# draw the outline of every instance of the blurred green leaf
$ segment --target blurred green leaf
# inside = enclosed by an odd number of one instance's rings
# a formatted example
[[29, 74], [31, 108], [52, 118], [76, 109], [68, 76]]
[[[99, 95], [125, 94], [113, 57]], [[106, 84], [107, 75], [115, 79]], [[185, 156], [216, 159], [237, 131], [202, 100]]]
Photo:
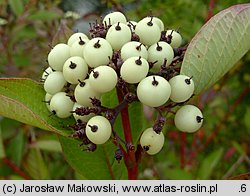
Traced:
[[[83, 148], [79, 146], [81, 143], [71, 138], [64, 137], [60, 136], [59, 138], [62, 146], [65, 157], [69, 164], [81, 175], [88, 179], [100, 180], [119, 179], [123, 176], [122, 173], [127, 171], [120, 169], [125, 167], [122, 166], [123, 162], [122, 160], [119, 167], [117, 166], [117, 162], [114, 160], [114, 156], [115, 146], [111, 143], [107, 143], [103, 145], [98, 145], [96, 152], [89, 152], [83, 151]], [[115, 169], [117, 169], [121, 172], [113, 171]], [[119, 173], [119, 176], [114, 175]], [[112, 172], [111, 173], [111, 168], [112, 168]]]
[[248, 132], [250, 135], [250, 119], [249, 121], [250, 117], [250, 107], [247, 107], [246, 112], [244, 116], [244, 121]]
[[52, 152], [62, 152], [62, 148], [61, 147], [60, 142], [59, 142], [55, 140], [38, 140], [36, 141], [31, 144], [30, 145], [31, 148], [37, 148], [41, 150], [44, 150]]
[[131, 127], [134, 144], [135, 143], [137, 142], [139, 138], [141, 133], [145, 127], [142, 125], [144, 125], [143, 121], [145, 121], [145, 118], [143, 112], [143, 107], [141, 103], [139, 102], [135, 102], [129, 105], [129, 116]]
[[19, 167], [21, 164], [22, 159], [23, 155], [24, 147], [25, 144], [23, 131], [24, 130], [20, 129], [13, 139], [11, 141], [6, 150], [7, 157], [9, 157], [12, 161], [13, 162]]
[[54, 132], [63, 135], [68, 135], [70, 131], [66, 131], [68, 126], [69, 125], [74, 123], [73, 118], [63, 119], [63, 120], [51, 114], [48, 110], [46, 106], [43, 102], [45, 96], [45, 92], [42, 86], [33, 80], [21, 78], [1, 78], [0, 81], [0, 115], [17, 120], [18, 121], [41, 128], [42, 129]]
[[46, 164], [39, 149], [31, 149], [25, 158], [22, 163], [23, 164], [22, 166], [27, 173], [33, 178], [31, 179], [39, 180], [43, 180], [50, 179], [50, 177], [48, 169]]
[[0, 127], [0, 159], [1, 159], [5, 157], [5, 151], [3, 143], [2, 132], [1, 125]]
[[234, 141], [232, 143], [235, 149], [241, 154], [245, 154], [246, 153], [244, 149], [238, 142]]
[[221, 148], [219, 149], [214, 151], [208, 155], [207, 156], [201, 163], [201, 164], [199, 168], [197, 178], [202, 180], [209, 179], [210, 176], [215, 168], [219, 162], [223, 154], [223, 148]]
[[53, 19], [57, 19], [61, 16], [59, 14], [54, 11], [42, 10], [38, 10], [40, 11], [36, 11], [36, 12], [29, 15], [28, 18], [30, 20], [48, 21], [55, 20]]
[[170, 180], [189, 180], [193, 179], [193, 176], [191, 172], [188, 172], [182, 169], [176, 168], [172, 168], [166, 167], [168, 168], [165, 168], [164, 172], [166, 177]]
[[12, 11], [13, 11], [16, 16], [19, 16], [23, 13], [24, 9], [23, 1], [21, 0], [10, 0], [8, 1]]
[[192, 76], [195, 84], [195, 95], [207, 89], [222, 77], [227, 72], [231, 69], [234, 65], [250, 48], [250, 4], [242, 4], [240, 5], [236, 5], [222, 11], [209, 20], [200, 30], [192, 40], [189, 45], [185, 55], [181, 69], [181, 74]]

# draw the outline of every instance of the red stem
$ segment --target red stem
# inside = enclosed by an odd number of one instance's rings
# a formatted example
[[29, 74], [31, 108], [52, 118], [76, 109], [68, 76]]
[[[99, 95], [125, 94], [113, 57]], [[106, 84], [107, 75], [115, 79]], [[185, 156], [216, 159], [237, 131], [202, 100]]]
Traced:
[[206, 23], [214, 14], [213, 11], [214, 13], [214, 9], [216, 0], [210, 0], [209, 5], [209, 7], [206, 19], [205, 18]]
[[6, 158], [1, 159], [3, 160], [3, 164], [4, 163], [16, 173], [22, 177], [26, 180], [30, 180], [31, 178], [17, 167], [12, 161]]
[[[121, 115], [123, 127], [124, 135], [126, 143], [128, 146], [126, 157], [125, 155], [124, 158], [128, 173], [128, 179], [131, 180], [135, 180], [137, 179], [138, 171], [138, 165], [136, 159], [135, 153], [135, 149], [134, 148], [130, 148], [129, 145], [133, 146], [132, 132], [131, 129], [129, 117], [128, 106], [125, 106], [121, 112]], [[117, 94], [119, 102], [122, 102], [124, 97], [122, 93], [118, 88], [117, 90]]]
[[180, 134], [181, 145], [180, 143], [180, 163], [182, 170], [185, 166], [185, 152], [186, 138], [186, 133], [182, 132]]

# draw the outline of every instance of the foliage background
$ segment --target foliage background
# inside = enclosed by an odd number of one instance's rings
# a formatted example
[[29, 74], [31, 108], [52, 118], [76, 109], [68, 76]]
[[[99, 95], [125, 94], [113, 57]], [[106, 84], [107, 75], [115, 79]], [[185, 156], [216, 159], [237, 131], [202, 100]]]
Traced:
[[[66, 25], [72, 29], [87, 32], [89, 22], [94, 20], [100, 15], [104, 15], [112, 9], [124, 11], [128, 18], [136, 21], [145, 16], [150, 12], [164, 21], [166, 27], [179, 29], [184, 39], [184, 44], [187, 44], [210, 16], [232, 5], [249, 2], [245, 0], [213, 0], [194, 1], [188, 0], [128, 0], [94, 1], [77, 0], [73, 1], [65, 0], [44, 1], [32, 0], [0, 0], [0, 77], [27, 77], [38, 81], [43, 70], [46, 66], [46, 58], [50, 45], [57, 42], [60, 36], [65, 32], [57, 28]], [[191, 101], [202, 108], [205, 118], [204, 125], [201, 130], [192, 135], [186, 135], [179, 133], [173, 125], [172, 117], [168, 119], [168, 125], [164, 130], [167, 142], [162, 152], [155, 156], [147, 156], [142, 159], [139, 178], [144, 179], [222, 179], [250, 172], [250, 150], [249, 146], [250, 140], [250, 65], [249, 51], [235, 66], [231, 71], [227, 74], [215, 85]], [[0, 179], [86, 179], [71, 168], [65, 160], [60, 144], [56, 135], [0, 116]], [[151, 119], [151, 111], [145, 110], [145, 118]], [[72, 16], [69, 11], [76, 13]]]

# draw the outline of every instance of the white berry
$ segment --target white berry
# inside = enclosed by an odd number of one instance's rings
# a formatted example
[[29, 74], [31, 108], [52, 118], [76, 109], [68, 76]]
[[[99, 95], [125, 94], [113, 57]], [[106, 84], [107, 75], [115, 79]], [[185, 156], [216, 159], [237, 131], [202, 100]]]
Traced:
[[162, 66], [165, 62], [167, 67], [169, 65], [172, 63], [174, 56], [174, 52], [172, 48], [168, 43], [161, 41], [149, 47], [148, 52], [148, 62], [154, 63], [152, 70], [157, 72], [158, 71], [160, 70], [161, 64]]
[[50, 101], [53, 96], [54, 95], [52, 95], [48, 93], [46, 93], [45, 98], [45, 100], [44, 100], [46, 104], [47, 108], [50, 112], [52, 112], [50, 106]]
[[53, 48], [48, 55], [48, 62], [52, 69], [56, 70], [57, 71], [62, 71], [63, 67], [63, 66], [65, 62], [70, 56], [70, 47], [66, 44], [60, 43], [53, 47]]
[[56, 72], [52, 72], [47, 78], [44, 83], [44, 88], [46, 92], [52, 95], [53, 95], [58, 92], [61, 91], [66, 83], [66, 80], [64, 78], [63, 73], [59, 71], [54, 71]]
[[167, 102], [170, 96], [171, 92], [171, 88], [167, 80], [164, 78], [160, 76], [154, 75], [144, 78], [138, 85], [137, 88], [137, 95], [139, 100], [144, 104], [151, 107], [157, 107], [162, 105]]
[[89, 83], [91, 87], [92, 88], [97, 92], [101, 93], [105, 93], [110, 91], [115, 88], [118, 78], [116, 73], [114, 69], [108, 66], [104, 65], [96, 68], [90, 73], [89, 79]]
[[111, 57], [112, 59], [113, 51], [111, 45], [110, 46], [109, 42], [102, 38], [98, 37], [99, 38], [94, 38], [88, 42], [85, 46], [83, 54], [84, 56], [84, 58], [88, 65], [93, 68], [98, 67], [98, 66], [108, 64], [110, 60]]
[[176, 112], [174, 120], [175, 126], [181, 131], [185, 132], [192, 133], [198, 130], [202, 125], [203, 121], [203, 117], [202, 113], [198, 107], [191, 105], [186, 105], [184, 106], [183, 106]]
[[104, 25], [105, 23], [108, 27], [108, 25], [112, 25], [119, 22], [125, 24], [126, 24], [127, 20], [124, 14], [120, 12], [113, 12], [108, 14], [104, 17], [103, 22]]
[[88, 39], [88, 36], [86, 34], [79, 32], [72, 34], [68, 40], [67, 44], [70, 46], [72, 46], [74, 42], [79, 40], [81, 37], [82, 41], [84, 39]]
[[51, 111], [52, 111], [60, 118], [66, 118], [70, 116], [71, 116], [72, 113], [71, 113], [74, 103], [70, 98], [65, 92], [59, 92], [54, 95], [53, 96], [50, 101], [50, 107]]
[[71, 57], [76, 56], [78, 56], [84, 58], [84, 50], [86, 43], [90, 40], [86, 39], [82, 39], [75, 41], [70, 48], [70, 53]]
[[114, 50], [120, 50], [123, 45], [131, 40], [131, 31], [129, 27], [125, 24], [119, 22], [117, 23], [116, 23], [110, 27], [106, 35], [106, 39], [110, 44]]
[[148, 46], [150, 46], [156, 43], [160, 40], [161, 32], [159, 27], [156, 23], [152, 21], [152, 18], [145, 18], [147, 19], [143, 19], [137, 23], [135, 30], [135, 32], [140, 38], [140, 42]]
[[82, 57], [74, 56], [76, 57], [71, 57], [64, 63], [63, 70], [63, 74], [66, 81], [72, 84], [78, 84], [80, 79], [80, 81], [83, 81], [85, 79], [88, 73], [88, 66], [85, 61]]
[[89, 98], [100, 98], [100, 93], [97, 92], [90, 86], [89, 79], [87, 79], [83, 81], [76, 86], [74, 93], [75, 98], [78, 103], [85, 106], [92, 106], [91, 99]]
[[159, 134], [154, 131], [153, 128], [149, 128], [144, 131], [143, 132], [140, 138], [140, 143], [142, 147], [148, 154], [153, 155], [158, 153], [162, 148], [164, 144], [164, 140], [165, 140], [163, 133], [161, 131]]
[[123, 63], [121, 67], [120, 72], [122, 79], [126, 81], [128, 83], [133, 84], [138, 83], [147, 76], [149, 69], [149, 65], [147, 61], [143, 58], [139, 57], [130, 57]]
[[170, 84], [172, 90], [171, 93], [170, 98], [173, 102], [180, 103], [186, 101], [193, 95], [194, 91], [194, 84], [193, 80], [189, 77], [184, 75], [178, 75], [176, 76], [175, 76], [169, 80], [169, 84]]
[[148, 58], [148, 52], [146, 48], [142, 43], [134, 41], [130, 41], [132, 42], [129, 42], [122, 46], [121, 51], [121, 57], [123, 61], [124, 61], [131, 57], [136, 57], [140, 56], [145, 59], [147, 60]]
[[103, 144], [108, 141], [108, 140], [111, 136], [112, 130], [110, 122], [104, 117], [102, 116], [93, 116], [87, 123], [86, 130], [86, 134], [88, 138], [92, 143], [97, 144]]

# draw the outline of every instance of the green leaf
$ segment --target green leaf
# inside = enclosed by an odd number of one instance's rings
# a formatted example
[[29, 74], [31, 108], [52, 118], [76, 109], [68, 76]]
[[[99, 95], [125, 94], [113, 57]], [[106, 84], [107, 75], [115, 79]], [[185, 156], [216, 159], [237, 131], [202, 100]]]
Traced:
[[11, 141], [6, 148], [6, 152], [7, 156], [8, 157], [19, 167], [21, 164], [22, 159], [23, 155], [24, 147], [25, 144], [23, 130], [21, 129], [20, 128], [18, 132], [15, 136]]
[[132, 131], [133, 141], [135, 144], [138, 141], [141, 133], [146, 127], [143, 125], [145, 125], [144, 120], [145, 122], [145, 117], [143, 113], [143, 107], [141, 103], [139, 102], [135, 102], [131, 104], [130, 103], [129, 110], [129, 116], [131, 128]]
[[22, 163], [23, 165], [24, 170], [33, 178], [31, 179], [40, 180], [50, 179], [49, 172], [46, 164], [39, 149], [31, 149], [25, 158]]
[[9, 4], [11, 8], [11, 9], [17, 17], [18, 16], [19, 16], [23, 13], [24, 9], [23, 1], [21, 0], [9, 0]]
[[83, 151], [83, 147], [80, 147], [80, 142], [68, 137], [64, 137], [60, 136], [59, 138], [62, 146], [65, 157], [68, 162], [76, 171], [78, 173], [83, 176], [87, 179], [104, 180], [117, 179], [121, 179], [122, 176], [124, 176], [123, 172], [126, 172], [122, 169], [126, 167], [123, 166], [123, 160], [120, 164], [118, 168], [118, 163], [114, 159], [114, 152], [116, 148], [112, 143], [107, 143], [103, 145], [98, 145], [97, 150], [93, 152], [89, 152]]
[[2, 132], [1, 125], [0, 127], [0, 159], [1, 159], [5, 157], [5, 151], [3, 143]]
[[33, 148], [39, 148], [37, 149], [53, 152], [62, 152], [62, 148], [61, 147], [60, 142], [59, 142], [55, 140], [37, 140], [37, 141], [31, 144], [30, 147]]
[[186, 171], [182, 169], [176, 168], [172, 168], [166, 167], [168, 168], [165, 168], [164, 172], [166, 177], [171, 180], [192, 180], [193, 178], [193, 176], [191, 172]]
[[57, 19], [61, 16], [59, 14], [54, 11], [40, 10], [38, 11], [37, 11], [34, 13], [28, 16], [28, 19], [33, 20], [46, 21], [50, 21], [56, 19]]
[[198, 179], [203, 179], [201, 180], [209, 179], [213, 171], [219, 162], [223, 154], [223, 148], [217, 149], [219, 150], [214, 151], [207, 156], [202, 162], [200, 167], [198, 171]]
[[63, 135], [67, 135], [71, 132], [67, 131], [67, 126], [74, 123], [73, 118], [63, 119], [63, 120], [51, 114], [48, 110], [46, 106], [43, 102], [45, 96], [45, 92], [40, 84], [32, 80], [23, 78], [0, 78], [0, 115], [37, 127]]
[[241, 57], [249, 51], [250, 47], [250, 4], [242, 4], [240, 5], [236, 5], [222, 11], [210, 19], [200, 30], [191, 41], [186, 52], [181, 69], [181, 74], [192, 76], [195, 84], [195, 95], [207, 89], [220, 79], [224, 74], [228, 72]]

